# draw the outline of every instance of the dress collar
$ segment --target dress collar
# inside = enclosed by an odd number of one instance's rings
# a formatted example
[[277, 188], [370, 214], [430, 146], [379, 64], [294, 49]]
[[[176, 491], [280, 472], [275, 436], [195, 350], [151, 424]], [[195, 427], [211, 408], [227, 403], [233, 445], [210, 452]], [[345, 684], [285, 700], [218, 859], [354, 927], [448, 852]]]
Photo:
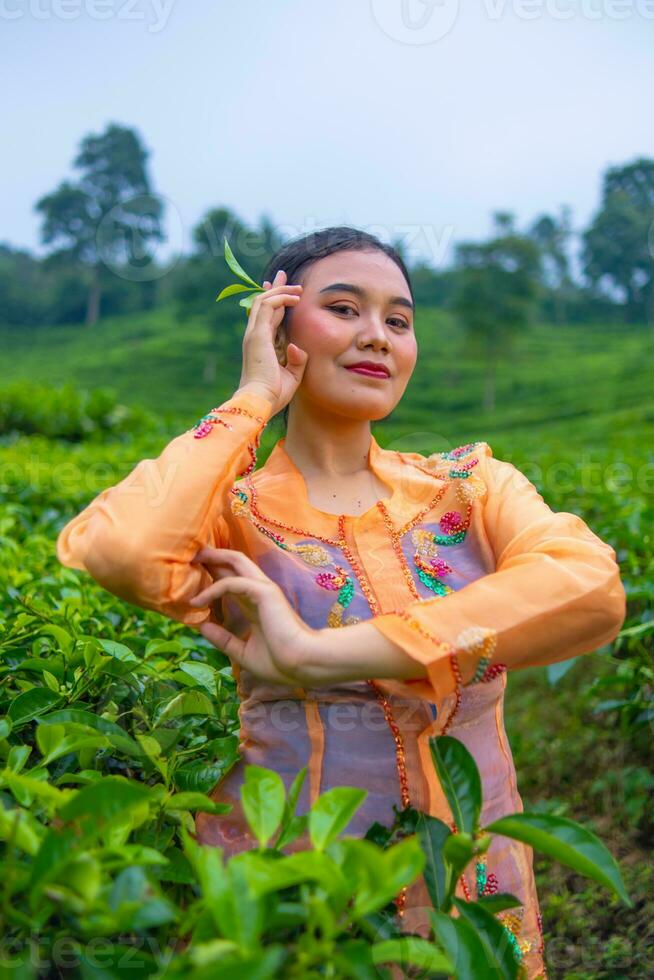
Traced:
[[[396, 527], [411, 519], [434, 499], [448, 479], [442, 467], [418, 454], [383, 449], [372, 434], [368, 457], [368, 465], [381, 481], [391, 488], [391, 494], [381, 498], [382, 508], [376, 503], [359, 515], [341, 515], [345, 525], [361, 527], [383, 519], [383, 510], [387, 511]], [[286, 451], [284, 436], [277, 441], [263, 466], [252, 474], [245, 484], [255, 487], [257, 508], [261, 517], [273, 524], [277, 521], [330, 538], [338, 538], [339, 515], [323, 511], [313, 506], [309, 499], [307, 486], [303, 476]]]

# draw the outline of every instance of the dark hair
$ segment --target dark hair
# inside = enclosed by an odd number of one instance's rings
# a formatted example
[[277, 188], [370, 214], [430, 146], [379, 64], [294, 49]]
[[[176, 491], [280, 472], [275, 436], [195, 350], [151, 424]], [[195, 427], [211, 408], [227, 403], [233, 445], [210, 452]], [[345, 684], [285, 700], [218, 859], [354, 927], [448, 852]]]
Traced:
[[[409, 272], [401, 256], [394, 247], [383, 242], [375, 236], [364, 231], [350, 226], [331, 226], [299, 237], [284, 244], [269, 260], [262, 275], [262, 281], [273, 282], [275, 276], [280, 269], [285, 270], [288, 283], [298, 283], [300, 274], [312, 264], [322, 258], [340, 251], [364, 251], [377, 250], [384, 253], [395, 262], [403, 274], [408, 286], [412, 301], [415, 301]], [[283, 412], [284, 425], [286, 425], [288, 414], [288, 405]], [[286, 326], [289, 312], [288, 307], [281, 325]]]

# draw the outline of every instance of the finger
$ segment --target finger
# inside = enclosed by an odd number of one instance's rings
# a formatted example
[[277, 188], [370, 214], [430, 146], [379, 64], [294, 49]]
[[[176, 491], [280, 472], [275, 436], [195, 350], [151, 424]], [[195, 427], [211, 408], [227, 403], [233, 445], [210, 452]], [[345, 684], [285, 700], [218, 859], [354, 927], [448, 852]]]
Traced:
[[192, 562], [202, 561], [209, 565], [222, 566], [227, 570], [232, 569], [245, 576], [249, 576], [262, 581], [271, 581], [251, 558], [244, 553], [236, 549], [227, 549], [205, 546], [196, 555]]
[[193, 606], [203, 606], [216, 601], [216, 599], [228, 593], [245, 597], [255, 602], [261, 598], [261, 583], [248, 578], [232, 576], [215, 582], [189, 600], [189, 604]]
[[[269, 290], [258, 294], [254, 301], [260, 306], [264, 304], [276, 308], [290, 301], [295, 301], [301, 299], [301, 286], [284, 286], [284, 291], [276, 292]], [[290, 290], [298, 290], [298, 292], [290, 292]]]
[[245, 649], [245, 642], [241, 640], [222, 626], [209, 622], [205, 622], [199, 625], [198, 629], [207, 640], [227, 654], [231, 659], [236, 660], [241, 666]]
[[236, 552], [236, 549], [220, 548], [205, 545], [200, 548], [191, 560], [191, 564], [204, 563], [208, 565], [217, 564], [225, 564], [229, 557]]

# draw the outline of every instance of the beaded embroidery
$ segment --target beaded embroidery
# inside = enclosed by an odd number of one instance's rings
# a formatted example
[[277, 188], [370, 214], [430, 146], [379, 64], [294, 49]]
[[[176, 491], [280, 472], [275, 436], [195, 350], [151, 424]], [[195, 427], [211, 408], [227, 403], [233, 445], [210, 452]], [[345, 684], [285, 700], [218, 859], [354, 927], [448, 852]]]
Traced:
[[450, 510], [443, 514], [439, 521], [440, 533], [435, 534], [424, 529], [413, 530], [412, 543], [415, 547], [414, 562], [420, 581], [438, 596], [445, 596], [454, 591], [448, 583], [443, 581], [443, 577], [452, 573], [453, 569], [438, 553], [438, 546], [452, 546], [464, 541], [471, 522], [473, 501], [486, 492], [486, 486], [483, 480], [472, 472], [479, 461], [478, 455], [467, 459], [475, 447], [488, 444], [480, 442], [466, 444], [453, 450], [434, 454], [430, 461], [436, 457], [437, 469], [440, 462], [457, 462], [457, 467], [448, 467], [447, 476], [454, 484], [457, 498], [466, 505], [465, 517], [457, 510]]
[[420, 581], [436, 594], [442, 596], [449, 594], [454, 590], [441, 577], [453, 573], [453, 568], [438, 555], [438, 546], [450, 546], [464, 542], [470, 522], [471, 507], [464, 522], [459, 511], [449, 511], [442, 515], [438, 525], [443, 533], [435, 534], [424, 529], [417, 529], [412, 532], [412, 542], [415, 547], [414, 561]]
[[268, 537], [280, 548], [296, 555], [309, 564], [323, 569], [330, 565], [334, 566], [334, 572], [321, 571], [316, 575], [314, 580], [321, 588], [339, 593], [327, 616], [327, 626], [332, 627], [339, 627], [359, 622], [361, 618], [351, 615], [344, 619], [343, 614], [354, 597], [354, 586], [352, 577], [339, 565], [333, 562], [325, 548], [317, 544], [296, 544], [288, 543], [283, 536], [270, 530], [253, 516], [247, 493], [238, 487], [232, 487], [231, 491], [235, 497], [231, 505], [232, 512], [237, 516], [246, 516], [251, 520], [255, 527]]
[[469, 686], [481, 682], [489, 682], [506, 670], [506, 664], [491, 664], [492, 655], [497, 645], [497, 634], [494, 629], [475, 626], [471, 626], [463, 630], [458, 636], [456, 642], [456, 648], [459, 654], [464, 653], [472, 658], [478, 658], [477, 665], [474, 676], [463, 686]]
[[476, 441], [456, 448], [450, 451], [445, 451], [433, 454], [441, 460], [449, 462], [455, 462], [459, 465], [449, 468], [447, 474], [450, 479], [456, 481], [455, 486], [458, 499], [464, 504], [469, 504], [486, 492], [486, 483], [473, 471], [479, 460], [479, 456], [473, 456], [469, 459], [463, 457], [469, 457], [476, 447], [487, 446], [488, 444], [482, 441]]
[[[520, 940], [519, 935], [522, 928], [525, 911], [524, 905], [497, 913], [496, 917], [505, 930], [517, 960], [521, 962], [525, 953], [529, 952], [534, 945], [530, 940], [524, 939]], [[498, 881], [495, 873], [487, 873], [487, 854], [482, 854], [475, 863], [476, 891], [477, 899], [498, 893]]]
[[250, 455], [250, 462], [246, 469], [237, 475], [241, 477], [249, 475], [256, 466], [257, 459], [256, 455], [258, 450], [265, 420], [262, 418], [239, 406], [216, 406], [193, 425], [189, 431], [194, 431], [194, 438], [204, 438], [210, 433], [215, 425], [219, 424], [232, 431], [234, 427], [214, 413], [219, 412], [243, 415], [260, 423], [261, 424], [254, 443], [248, 443], [247, 448]]

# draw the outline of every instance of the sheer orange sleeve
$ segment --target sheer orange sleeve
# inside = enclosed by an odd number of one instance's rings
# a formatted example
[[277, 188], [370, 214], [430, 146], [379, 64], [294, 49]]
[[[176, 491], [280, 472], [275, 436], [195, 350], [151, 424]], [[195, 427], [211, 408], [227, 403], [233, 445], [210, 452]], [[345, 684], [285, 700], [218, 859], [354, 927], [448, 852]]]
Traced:
[[449, 595], [411, 602], [404, 609], [375, 616], [370, 622], [391, 641], [424, 666], [427, 678], [404, 681], [414, 694], [432, 701], [456, 691], [457, 679], [463, 686], [493, 677], [493, 672], [550, 664], [595, 650], [617, 637], [626, 615], [626, 598], [614, 549], [590, 530], [586, 523], [574, 513], [553, 511], [529, 479], [511, 463], [493, 458], [491, 448], [484, 443], [476, 475], [485, 482], [486, 492], [476, 501], [477, 515], [495, 557], [496, 569]]
[[230, 547], [224, 515], [230, 486], [251, 464], [263, 429], [271, 414], [271, 404], [263, 397], [250, 392], [238, 393], [211, 412], [226, 423], [215, 424], [205, 437], [197, 438], [193, 428], [172, 439], [156, 459], [142, 459], [126, 478], [103, 491], [61, 529], [56, 542], [57, 557], [63, 565], [86, 571], [103, 587], [120, 598], [187, 624], [197, 624], [211, 617], [211, 608], [190, 607], [187, 600], [212, 581], [206, 569], [189, 563], [201, 546]]

